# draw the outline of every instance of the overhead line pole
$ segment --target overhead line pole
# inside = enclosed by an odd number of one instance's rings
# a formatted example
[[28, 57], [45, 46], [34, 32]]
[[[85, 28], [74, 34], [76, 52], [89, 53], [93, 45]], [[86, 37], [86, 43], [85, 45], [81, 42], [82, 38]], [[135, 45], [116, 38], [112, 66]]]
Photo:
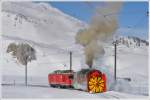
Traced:
[[116, 82], [117, 77], [116, 73], [117, 65], [117, 41], [115, 41], [114, 44], [114, 78]]
[[70, 73], [72, 70], [72, 52], [70, 50]]

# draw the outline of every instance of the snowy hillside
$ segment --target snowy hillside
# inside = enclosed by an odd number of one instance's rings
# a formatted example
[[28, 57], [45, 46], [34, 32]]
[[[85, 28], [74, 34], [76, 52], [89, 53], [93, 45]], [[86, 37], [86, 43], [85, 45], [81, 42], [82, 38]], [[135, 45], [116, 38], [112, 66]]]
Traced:
[[[77, 71], [83, 68], [87, 68], [84, 63], [83, 47], [75, 43], [75, 36], [78, 30], [85, 27], [87, 25], [82, 22], [72, 17], [49, 5], [44, 3], [18, 2], [4, 2], [2, 5], [2, 33], [0, 37], [0, 43], [2, 43], [1, 47], [0, 47], [2, 55], [0, 59], [0, 63], [2, 66], [2, 84], [13, 84], [24, 83], [24, 66], [20, 64], [17, 60], [12, 57], [11, 54], [6, 53], [7, 48], [10, 43], [27, 43], [31, 45], [36, 51], [37, 60], [32, 61], [28, 65], [28, 84], [38, 84], [48, 86], [47, 75], [51, 72], [58, 69], [69, 69], [69, 51], [73, 51], [73, 70]], [[76, 97], [92, 97], [104, 97], [113, 98], [114, 91], [117, 91], [116, 95], [120, 97], [132, 97], [128, 94], [134, 94], [133, 98], [137, 96], [134, 95], [142, 95], [147, 96], [148, 94], [148, 46], [146, 41], [140, 40], [136, 38], [130, 38], [122, 37], [119, 39], [120, 43], [117, 47], [117, 72], [118, 82], [115, 86], [112, 80], [113, 76], [114, 56], [114, 48], [112, 43], [105, 45], [105, 54], [103, 59], [96, 59], [94, 68], [95, 67], [106, 73], [107, 77], [108, 85], [109, 90], [113, 89], [103, 94], [92, 95], [79, 91], [71, 92], [68, 90], [62, 90], [49, 88], [43, 89], [42, 93], [39, 88], [35, 88], [42, 94], [37, 96], [33, 88], [25, 89], [27, 94], [20, 92], [20, 88], [23, 89], [25, 88], [23, 87], [16, 88], [12, 90], [11, 87], [4, 86], [2, 92], [3, 97], [19, 97], [21, 96], [16, 94], [20, 93], [24, 98], [24, 94], [27, 97], [53, 97], [57, 97], [57, 95], [51, 94], [50, 96], [49, 92], [54, 91], [54, 93], [64, 93], [68, 91], [72, 94], [82, 94]], [[121, 78], [131, 78], [130, 82], [121, 79]], [[33, 91], [33, 94], [29, 95], [27, 91]], [[128, 93], [126, 94], [120, 94], [117, 92]], [[17, 93], [12, 96], [13, 92]], [[109, 87], [113, 86], [113, 88]], [[46, 92], [46, 94], [43, 93]], [[67, 97], [67, 95], [64, 96]]]
[[145, 40], [141, 39], [137, 37], [130, 36], [126, 37], [124, 36], [120, 36], [118, 37], [117, 38], [117, 42], [120, 44], [126, 45], [128, 47], [132, 46], [133, 47], [138, 47], [149, 46], [149, 42]]
[[[72, 36], [74, 36], [81, 27], [82, 29], [85, 24], [77, 19], [65, 14], [59, 10], [55, 8], [54, 8], [48, 4], [44, 3], [40, 3], [22, 2], [3, 2], [2, 5], [2, 21], [3, 25], [2, 32], [3, 30], [3, 35], [8, 36], [18, 37], [22, 39], [33, 40], [31, 41], [37, 42], [54, 45], [59, 45], [59, 47], [63, 47], [64, 48], [70, 46], [73, 41], [70, 40], [73, 40]], [[67, 40], [71, 42], [69, 42], [64, 45], [61, 43], [65, 41], [63, 40]], [[55, 41], [54, 39], [55, 37]]]
[[[69, 51], [75, 51], [80, 52], [80, 46], [75, 44], [75, 42], [74, 37], [78, 30], [84, 26], [85, 24], [82, 22], [70, 16], [65, 14], [59, 10], [45, 3], [41, 3], [21, 2], [3, 2], [2, 7], [2, 22], [3, 26], [2, 31], [2, 37], [6, 39], [2, 40], [4, 44], [2, 45], [6, 46], [4, 50], [4, 53], [9, 44], [9, 40], [13, 40], [15, 42], [25, 42], [30, 44], [35, 48], [36, 48], [38, 58], [37, 61], [34, 66], [38, 66], [39, 64], [37, 63], [41, 63], [48, 67], [53, 66], [61, 66], [59, 67], [55, 67], [51, 69], [60, 69], [64, 68], [64, 65], [69, 65], [68, 61], [69, 59]], [[53, 61], [54, 58], [58, 60], [59, 61]], [[40, 72], [43, 69], [39, 69]], [[49, 69], [45, 71], [49, 72]], [[65, 60], [64, 58], [65, 55]]]

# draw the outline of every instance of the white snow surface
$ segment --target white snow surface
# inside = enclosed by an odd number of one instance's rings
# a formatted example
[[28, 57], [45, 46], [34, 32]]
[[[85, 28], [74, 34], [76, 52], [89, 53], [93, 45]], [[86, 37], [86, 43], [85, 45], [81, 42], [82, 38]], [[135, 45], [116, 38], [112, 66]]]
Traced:
[[[138, 47], [128, 47], [124, 45], [119, 45], [117, 48], [117, 82], [115, 83], [113, 79], [114, 53], [114, 47], [110, 44], [105, 44], [105, 53], [104, 57], [99, 59], [95, 59], [94, 63], [94, 67], [99, 69], [106, 74], [107, 78], [107, 92], [100, 94], [90, 94], [83, 91], [63, 89], [51, 88], [49, 87], [47, 78], [48, 74], [58, 69], [69, 69], [69, 51], [73, 51], [73, 70], [77, 71], [83, 68], [88, 68], [85, 64], [84, 58], [83, 47], [75, 43], [75, 36], [77, 31], [85, 27], [87, 25], [77, 19], [72, 17], [49, 5], [44, 3], [20, 2], [4, 2], [2, 5], [2, 33], [0, 37], [0, 50], [1, 52], [0, 63], [2, 67], [2, 84], [15, 84], [15, 86], [9, 85], [2, 85], [2, 98], [34, 98], [49, 97], [53, 98], [72, 97], [79, 98], [83, 97], [104, 98], [132, 98], [140, 97], [144, 98], [148, 96], [148, 46]], [[46, 86], [44, 87], [27, 87], [18, 84], [24, 84], [24, 71], [25, 67], [19, 63], [16, 59], [11, 56], [11, 54], [6, 53], [7, 47], [11, 42], [20, 43], [29, 43], [36, 51], [37, 60], [33, 61], [28, 64], [28, 84]], [[130, 82], [123, 79], [124, 78], [131, 78]]]
[[[86, 25], [85, 24], [77, 19], [65, 14], [59, 10], [50, 6], [49, 4], [43, 3], [22, 2], [3, 2], [2, 5], [2, 25], [3, 23], [2, 31], [4, 34], [2, 35], [9, 36], [18, 37], [22, 39], [33, 40], [31, 41], [38, 42], [57, 46], [64, 48], [70, 47], [72, 43], [74, 43], [75, 42], [71, 40], [75, 39], [72, 37], [75, 36], [78, 30], [82, 28]], [[66, 42], [63, 40], [69, 41], [71, 42]]]
[[32, 98], [30, 97], [35, 98], [60, 98], [58, 99], [67, 98], [91, 98], [95, 99], [93, 98], [111, 99], [130, 98], [128, 97], [132, 98], [143, 99], [148, 99], [148, 97], [144, 96], [133, 95], [124, 93], [120, 93], [112, 91], [104, 92], [106, 93], [92, 94], [88, 93], [88, 92], [76, 90], [68, 89], [51, 88], [49, 87], [33, 87], [27, 86], [29, 87], [21, 86], [3, 86], [2, 91], [5, 95], [3, 95], [3, 97], [8, 98]]

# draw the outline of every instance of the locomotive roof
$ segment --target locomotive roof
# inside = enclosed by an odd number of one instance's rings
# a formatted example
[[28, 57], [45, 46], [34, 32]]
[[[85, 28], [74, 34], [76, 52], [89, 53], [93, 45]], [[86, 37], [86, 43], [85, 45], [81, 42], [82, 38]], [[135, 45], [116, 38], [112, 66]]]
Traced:
[[71, 70], [72, 71], [68, 70], [57, 70], [52, 73], [56, 73], [59, 74], [57, 73], [65, 74], [69, 74], [75, 72]]
[[87, 73], [92, 70], [96, 70], [97, 69], [93, 69], [89, 68], [90, 69], [82, 69], [79, 71], [77, 72], [83, 74]]

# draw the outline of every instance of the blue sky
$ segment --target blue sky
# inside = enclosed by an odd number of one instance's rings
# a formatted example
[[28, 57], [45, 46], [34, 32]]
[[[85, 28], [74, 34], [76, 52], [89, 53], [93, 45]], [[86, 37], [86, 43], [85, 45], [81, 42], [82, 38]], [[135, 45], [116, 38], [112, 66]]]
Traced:
[[[122, 8], [118, 14], [119, 15], [118, 19], [119, 27], [120, 27], [117, 32], [118, 33], [125, 35], [136, 36], [141, 38], [148, 39], [148, 18], [147, 14], [148, 8], [148, 2], [123, 2]], [[83, 21], [87, 23], [89, 22], [94, 13], [94, 10], [98, 5], [102, 7], [104, 4], [104, 2], [89, 2], [91, 3], [85, 2], [50, 2], [51, 5], [57, 8], [65, 13], [77, 18], [82, 21]]]

